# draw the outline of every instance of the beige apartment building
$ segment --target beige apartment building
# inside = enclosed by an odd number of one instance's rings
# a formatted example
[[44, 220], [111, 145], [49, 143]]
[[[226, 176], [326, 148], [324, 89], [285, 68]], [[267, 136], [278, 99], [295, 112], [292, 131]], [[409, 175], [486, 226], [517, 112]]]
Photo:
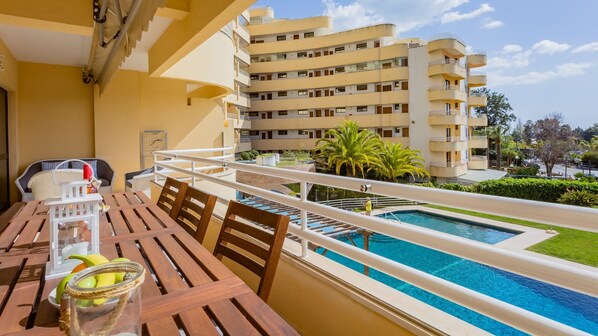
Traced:
[[[474, 148], [487, 148], [486, 137], [474, 136], [474, 130], [487, 126], [487, 117], [475, 117], [473, 107], [486, 105], [486, 97], [471, 95], [471, 90], [486, 84], [486, 74], [470, 71], [486, 64], [485, 52], [467, 53], [465, 44], [455, 36], [440, 36], [427, 42], [420, 39], [397, 39], [395, 25], [381, 24], [340, 32], [332, 31], [332, 18], [323, 16], [292, 20], [276, 19], [272, 8], [250, 9], [250, 23], [248, 27], [252, 42], [247, 49], [251, 56], [250, 76], [251, 84], [246, 90], [252, 105], [241, 120], [251, 120], [238, 132], [241, 146], [251, 141], [251, 148], [260, 151], [311, 150], [328, 129], [336, 127], [344, 120], [354, 120], [362, 127], [378, 133], [384, 140], [401, 144], [422, 151], [430, 175], [442, 178], [454, 178], [465, 175], [468, 170], [485, 170], [488, 165], [486, 156], [471, 155]], [[237, 151], [248, 149], [246, 145]]]

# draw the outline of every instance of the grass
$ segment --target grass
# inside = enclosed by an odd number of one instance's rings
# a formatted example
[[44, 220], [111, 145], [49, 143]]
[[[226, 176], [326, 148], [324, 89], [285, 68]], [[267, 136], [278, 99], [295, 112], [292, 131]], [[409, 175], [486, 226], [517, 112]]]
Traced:
[[[598, 267], [598, 233], [597, 233], [555, 226], [551, 228], [560, 233], [549, 239], [527, 248], [527, 250], [574, 262], [591, 266]], [[466, 210], [435, 205], [425, 205], [431, 208], [469, 215], [509, 223], [546, 230], [550, 228], [550, 225], [528, 221], [506, 217], [477, 212]]]

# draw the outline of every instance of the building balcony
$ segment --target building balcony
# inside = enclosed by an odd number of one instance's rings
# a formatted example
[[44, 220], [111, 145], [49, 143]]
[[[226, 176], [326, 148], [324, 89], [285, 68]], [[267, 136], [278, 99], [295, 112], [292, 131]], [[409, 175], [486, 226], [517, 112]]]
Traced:
[[464, 56], [466, 52], [466, 48], [463, 42], [457, 37], [453, 35], [449, 34], [443, 34], [445, 35], [440, 35], [434, 38], [428, 42], [428, 51], [431, 52], [438, 50], [443, 50], [450, 54], [451, 56], [459, 58]]
[[251, 58], [249, 52], [243, 47], [239, 46], [235, 48], [235, 54], [234, 52], [235, 57], [244, 63], [248, 65], [251, 64]]
[[237, 138], [235, 142], [235, 153], [243, 152], [252, 150], [252, 143], [250, 138], [246, 138], [242, 137], [241, 138]]
[[467, 172], [467, 161], [458, 161], [456, 162], [431, 162], [430, 164], [429, 171], [431, 176], [448, 178], [461, 176]]
[[451, 60], [440, 60], [429, 63], [428, 72], [428, 76], [432, 76], [439, 75], [446, 76], [454, 78], [463, 79], [466, 77], [466, 71], [464, 67], [457, 61]]
[[474, 68], [483, 66], [487, 65], [487, 56], [485, 52], [483, 51], [474, 51], [474, 52], [468, 55], [467, 56], [467, 63], [469, 67], [470, 68]]
[[301, 109], [318, 109], [351, 106], [357, 106], [377, 104], [383, 105], [400, 104], [408, 103], [409, 97], [409, 91], [405, 90], [401, 91], [377, 92], [358, 94], [341, 95], [325, 97], [276, 99], [274, 100], [252, 100], [252, 111], [258, 111], [298, 110]]
[[480, 106], [486, 106], [487, 104], [487, 96], [483, 94], [472, 93], [469, 97], [468, 101], [468, 105], [471, 106], [475, 107]]
[[234, 118], [232, 119], [233, 123], [233, 127], [236, 129], [243, 129], [247, 130], [251, 129], [252, 125], [252, 121], [249, 119], [242, 118], [236, 119], [238, 118]]
[[381, 125], [404, 126], [408, 126], [410, 121], [408, 113], [379, 114], [361, 115], [348, 115], [344, 114], [337, 114], [333, 117], [315, 117], [293, 118], [257, 119], [251, 120], [252, 130], [272, 130], [315, 129], [330, 129], [338, 127], [339, 124], [345, 120], [351, 120], [355, 121], [362, 127], [380, 127]]
[[468, 163], [467, 162], [468, 169], [475, 170], [484, 170], [488, 169], [488, 161], [486, 156], [471, 156]]
[[469, 87], [473, 87], [484, 86], [487, 84], [487, 78], [485, 73], [475, 72], [471, 72], [467, 79], [467, 84]]
[[454, 86], [438, 86], [430, 88], [428, 93], [430, 101], [435, 101], [439, 100], [448, 101], [446, 100], [453, 101], [458, 101], [463, 102], [467, 100], [467, 94], [458, 86]]
[[467, 125], [467, 115], [461, 115], [459, 110], [452, 110], [448, 112], [444, 110], [440, 110], [438, 111], [431, 111], [429, 118], [429, 124], [434, 126], [449, 125]]
[[468, 126], [477, 127], [486, 127], [488, 124], [488, 120], [486, 115], [484, 114], [476, 116], [473, 115], [468, 118]]
[[467, 149], [467, 141], [462, 140], [458, 137], [436, 137], [431, 139], [430, 137], [429, 146], [430, 151], [437, 152], [445, 152], [458, 151]]
[[313, 139], [308, 138], [294, 139], [291, 138], [287, 139], [264, 139], [252, 140], [252, 149], [260, 151], [267, 150], [297, 150], [308, 151], [314, 149], [316, 146], [316, 142], [320, 139], [311, 138]]
[[470, 136], [467, 142], [468, 146], [468, 148], [488, 148], [488, 141], [486, 136]]
[[252, 107], [251, 106], [251, 101], [246, 93], [233, 93], [229, 95], [224, 99], [224, 100], [229, 103], [248, 108]]
[[234, 32], [248, 45], [250, 42], [250, 35], [248, 29], [243, 25], [236, 22], [233, 26], [233, 32]]
[[248, 73], [244, 70], [243, 69], [239, 69], [236, 73], [235, 80], [249, 87], [251, 83], [250, 77]]

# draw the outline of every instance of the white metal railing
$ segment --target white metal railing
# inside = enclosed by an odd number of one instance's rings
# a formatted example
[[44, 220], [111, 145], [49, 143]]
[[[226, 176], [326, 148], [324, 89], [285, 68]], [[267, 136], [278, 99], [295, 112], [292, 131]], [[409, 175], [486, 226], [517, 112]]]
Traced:
[[237, 113], [228, 112], [227, 115], [228, 119], [237, 119]]
[[432, 162], [431, 161], [430, 166], [435, 167], [447, 168], [452, 167], [456, 167], [461, 166], [466, 164], [468, 162], [465, 160], [459, 160], [461, 161], [448, 162], [450, 161], [444, 162]]
[[435, 142], [454, 142], [463, 141], [460, 137], [450, 136], [446, 137], [432, 137], [431, 136], [430, 141]]
[[443, 39], [454, 39], [461, 43], [461, 44], [465, 45], [464, 41], [458, 36], [456, 34], [450, 33], [439, 33], [441, 34], [432, 35], [434, 36], [430, 37], [429, 42], [430, 42]]
[[487, 161], [487, 156], [472, 155], [470, 158], [470, 161]]
[[471, 136], [470, 135], [469, 140], [482, 140], [487, 141], [487, 136]]
[[[316, 203], [307, 201], [307, 184], [317, 184], [357, 191], [367, 182], [370, 193], [392, 197], [468, 209], [597, 232], [598, 228], [595, 219], [598, 215], [598, 210], [564, 205], [452, 191], [298, 171], [223, 161], [230, 159], [230, 155], [223, 155], [211, 158], [200, 157], [194, 154], [228, 149], [220, 148], [208, 150], [164, 151], [154, 152], [155, 165], [162, 168], [155, 178], [173, 172], [220, 185], [294, 207], [301, 211], [301, 225], [289, 225], [289, 232], [302, 239], [302, 257], [306, 259], [308, 242], [315, 244], [461, 305], [521, 330], [534, 334], [581, 335], [583, 332], [555, 321], [455, 284], [313, 231], [307, 228], [307, 212], [313, 213], [337, 220], [368, 230], [410, 242], [497, 268], [549, 283], [593, 296], [598, 298], [598, 272], [583, 269], [451, 235], [406, 224], [399, 225], [380, 218], [366, 216]], [[211, 169], [218, 167], [226, 171], [232, 169], [258, 174], [300, 181], [300, 199], [203, 173], [199, 163]], [[522, 207], [527, 211], [519, 212], [512, 210]]]
[[240, 140], [241, 143], [247, 143], [252, 141], [253, 140], [249, 137], [241, 137]]
[[475, 92], [471, 92], [469, 95], [473, 97], [486, 97], [487, 95], [485, 93]]
[[485, 50], [473, 49], [471, 50], [469, 50], [467, 56], [478, 55], [487, 55], [487, 52]]
[[[350, 198], [346, 199], [339, 199], [322, 201], [318, 201], [319, 204], [321, 204], [341, 209], [350, 210], [360, 207], [363, 207], [366, 201], [366, 198]], [[370, 199], [374, 208], [377, 208], [393, 206], [416, 205], [419, 203], [410, 200], [393, 198], [389, 197], [371, 197]]]
[[460, 67], [464, 67], [463, 66], [459, 60], [449, 59], [443, 59], [439, 60], [433, 61], [429, 63], [430, 67], [432, 65], [455, 65]]
[[434, 111], [430, 111], [430, 116], [436, 116], [451, 115], [453, 116], [457, 115], [461, 115], [461, 112], [458, 110], [452, 110], [448, 111], [444, 110], [436, 110]]
[[478, 119], [487, 119], [487, 115], [486, 114], [482, 114], [476, 115], [473, 114], [469, 116], [469, 118]]
[[469, 75], [472, 76], [486, 76], [486, 73], [485, 72], [475, 71], [471, 71]]
[[452, 85], [440, 85], [431, 87], [430, 88], [429, 90], [433, 91], [438, 90], [451, 90], [464, 92], [464, 91], [460, 86]]

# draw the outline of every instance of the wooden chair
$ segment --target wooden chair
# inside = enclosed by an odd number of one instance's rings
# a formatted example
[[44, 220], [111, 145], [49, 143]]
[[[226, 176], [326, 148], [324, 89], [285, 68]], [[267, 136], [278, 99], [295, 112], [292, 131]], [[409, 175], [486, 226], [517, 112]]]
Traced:
[[[257, 293], [262, 300], [267, 301], [270, 292], [289, 222], [289, 217], [272, 213], [236, 202], [231, 200], [213, 253], [220, 261], [224, 256], [239, 264], [260, 277]], [[254, 226], [238, 220], [239, 217], [246, 221], [253, 222], [258, 226]], [[247, 252], [251, 257], [241, 254], [239, 250]], [[269, 230], [258, 228], [260, 226]]]
[[189, 186], [185, 194], [180, 208], [174, 217], [175, 221], [197, 240], [200, 244], [203, 242], [217, 199], [215, 195], [208, 194]]
[[176, 214], [178, 213], [183, 201], [188, 188], [188, 184], [168, 177], [165, 182], [158, 200], [157, 205], [164, 211], [169, 214], [171, 218], [175, 219]]

